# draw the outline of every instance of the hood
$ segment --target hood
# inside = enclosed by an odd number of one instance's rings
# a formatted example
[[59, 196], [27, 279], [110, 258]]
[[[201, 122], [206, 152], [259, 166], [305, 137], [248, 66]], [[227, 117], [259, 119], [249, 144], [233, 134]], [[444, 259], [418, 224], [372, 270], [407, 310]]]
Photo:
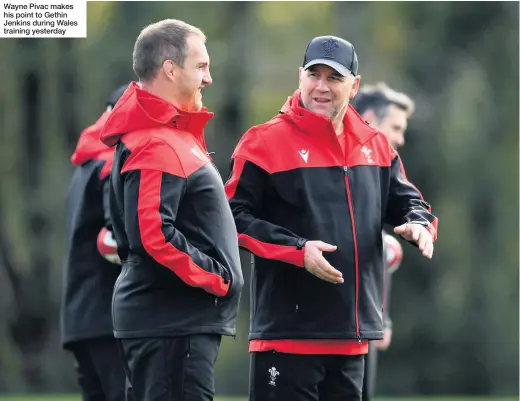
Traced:
[[106, 121], [110, 115], [110, 111], [105, 111], [95, 123], [91, 126], [82, 131], [75, 150], [71, 158], [72, 163], [77, 166], [81, 165], [89, 160], [95, 159], [99, 159], [101, 154], [105, 152], [112, 152], [111, 149], [100, 141], [100, 134]]
[[[311, 134], [325, 130], [332, 127], [332, 121], [328, 118], [317, 114], [303, 107], [301, 101], [301, 94], [299, 89], [290, 96], [281, 108], [280, 112], [284, 118], [288, 119], [298, 127], [303, 132]], [[352, 106], [349, 103], [344, 119], [345, 131], [355, 137], [359, 143], [364, 143], [371, 139], [374, 135], [377, 135], [378, 131], [366, 123]]]
[[132, 82], [125, 91], [115, 106], [106, 122], [100, 135], [101, 140], [108, 146], [114, 146], [122, 135], [129, 132], [164, 127], [169, 127], [190, 132], [197, 137], [202, 137], [204, 128], [207, 123], [214, 115], [205, 108], [198, 112], [190, 113], [181, 111], [167, 101], [140, 88], [136, 82]]

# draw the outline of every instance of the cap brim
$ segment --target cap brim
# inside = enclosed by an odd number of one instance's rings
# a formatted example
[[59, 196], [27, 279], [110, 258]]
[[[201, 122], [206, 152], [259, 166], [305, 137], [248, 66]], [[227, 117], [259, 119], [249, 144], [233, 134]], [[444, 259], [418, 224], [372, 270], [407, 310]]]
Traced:
[[320, 64], [326, 65], [332, 68], [337, 71], [337, 72], [343, 76], [347, 76], [353, 74], [351, 71], [339, 63], [329, 59], [316, 59], [307, 63], [302, 69], [306, 70], [312, 66]]

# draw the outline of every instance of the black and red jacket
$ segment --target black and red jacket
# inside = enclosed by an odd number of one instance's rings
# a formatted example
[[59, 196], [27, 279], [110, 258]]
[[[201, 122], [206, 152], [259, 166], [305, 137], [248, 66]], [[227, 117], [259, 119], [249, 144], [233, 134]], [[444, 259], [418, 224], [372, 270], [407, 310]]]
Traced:
[[122, 266], [122, 272], [114, 288], [113, 309], [114, 335], [119, 338], [150, 336], [172, 336], [200, 333], [234, 335], [240, 294], [243, 283], [235, 225], [225, 194], [221, 177], [208, 156], [202, 131], [213, 114], [205, 110], [195, 113], [184, 113], [162, 99], [140, 88], [134, 81], [122, 95], [105, 125], [101, 138], [109, 146], [117, 145], [111, 177], [110, 202], [110, 216]]
[[67, 197], [66, 250], [64, 261], [63, 291], [61, 309], [61, 339], [64, 346], [77, 341], [113, 335], [111, 312], [111, 303], [114, 284], [120, 272], [120, 267], [104, 259], [97, 250], [97, 235], [104, 226], [110, 228], [108, 201], [109, 177], [112, 164], [114, 151], [102, 143], [99, 138], [101, 130], [110, 112], [105, 112], [96, 123], [82, 132], [71, 160], [76, 167], [69, 188]]
[[[233, 155], [232, 174], [225, 187], [239, 234], [239, 245], [255, 254], [252, 288], [250, 339], [381, 339], [383, 335], [383, 297], [384, 275], [382, 238], [381, 233], [384, 222], [394, 226], [407, 222], [422, 223], [435, 237], [437, 220], [417, 189], [407, 179], [399, 157], [382, 134], [365, 123], [350, 105], [345, 117], [345, 157], [329, 119], [315, 114], [300, 106], [300, 97], [297, 91], [278, 115], [266, 123], [251, 128], [241, 139]], [[343, 273], [344, 284], [331, 284], [314, 277], [303, 268], [305, 240], [320, 240], [337, 246], [337, 251], [323, 254], [331, 265]]]

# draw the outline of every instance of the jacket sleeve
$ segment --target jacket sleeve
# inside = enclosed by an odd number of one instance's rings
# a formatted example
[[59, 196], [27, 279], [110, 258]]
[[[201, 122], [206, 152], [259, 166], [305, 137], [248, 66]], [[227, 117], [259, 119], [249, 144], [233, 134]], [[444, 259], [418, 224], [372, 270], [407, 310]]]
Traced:
[[183, 172], [182, 165], [176, 153], [168, 146], [160, 141], [150, 144], [143, 150], [132, 154], [126, 161], [121, 171], [124, 176], [125, 226], [131, 243], [141, 245], [145, 252], [160, 264], [168, 268], [188, 285], [200, 288], [213, 295], [221, 297], [227, 295], [230, 285], [230, 276], [223, 265], [201, 251], [197, 247], [190, 243], [179, 229], [177, 223], [179, 208], [187, 188], [187, 179]]
[[432, 214], [430, 205], [424, 200], [421, 193], [413, 184], [408, 181], [403, 165], [399, 156], [396, 152], [392, 150], [394, 156], [391, 163], [390, 172], [390, 183], [389, 194], [386, 212], [386, 222], [394, 227], [406, 223], [415, 223], [423, 225], [432, 235], [434, 242], [437, 237], [437, 227], [438, 221], [437, 217]]
[[262, 206], [264, 199], [264, 194], [269, 183], [270, 174], [268, 164], [269, 153], [262, 143], [260, 138], [255, 138], [252, 133], [246, 133], [235, 150], [232, 160], [232, 169], [231, 176], [226, 184], [226, 194], [229, 201], [237, 229], [239, 246], [262, 258], [276, 260], [292, 264], [299, 267], [303, 267], [304, 261], [304, 247], [306, 239], [302, 238], [285, 228], [262, 219]]
[[103, 152], [99, 155], [99, 159], [103, 161], [103, 163], [100, 170], [99, 177], [101, 183], [102, 201], [103, 212], [104, 220], [104, 226], [108, 231], [112, 231], [112, 225], [110, 217], [110, 209], [109, 205], [110, 193], [110, 175], [113, 164], [114, 151], [111, 149]]
[[110, 200], [109, 202], [110, 196], [110, 181], [109, 177], [106, 177], [102, 182], [103, 204], [104, 226], [107, 230], [112, 231], [112, 225], [110, 217]]

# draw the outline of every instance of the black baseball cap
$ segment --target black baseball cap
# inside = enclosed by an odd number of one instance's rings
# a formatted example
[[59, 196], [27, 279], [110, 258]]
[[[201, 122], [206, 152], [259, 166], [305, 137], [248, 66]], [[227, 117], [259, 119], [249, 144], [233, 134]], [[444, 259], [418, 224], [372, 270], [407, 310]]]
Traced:
[[351, 75], [357, 75], [358, 65], [358, 59], [353, 45], [349, 42], [341, 38], [333, 36], [320, 36], [311, 40], [307, 47], [304, 58], [303, 65], [303, 69], [306, 70], [312, 66], [320, 64], [326, 65], [334, 69], [343, 76]]
[[126, 89], [127, 89], [129, 84], [126, 84], [119, 87], [110, 94], [107, 100], [106, 105], [108, 107], [109, 107], [113, 108]]

